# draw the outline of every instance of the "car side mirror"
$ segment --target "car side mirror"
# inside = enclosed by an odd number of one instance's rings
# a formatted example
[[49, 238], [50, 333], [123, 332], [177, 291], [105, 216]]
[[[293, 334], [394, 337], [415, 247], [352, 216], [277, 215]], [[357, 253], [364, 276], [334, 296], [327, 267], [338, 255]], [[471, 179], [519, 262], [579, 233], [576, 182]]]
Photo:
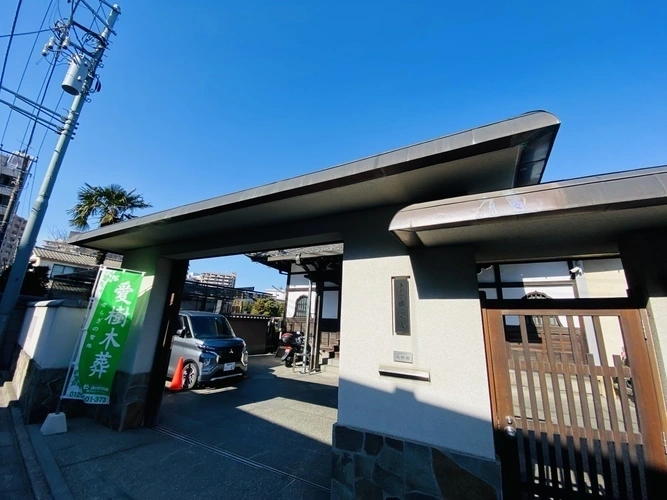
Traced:
[[187, 328], [180, 328], [176, 330], [176, 335], [180, 337], [185, 337], [186, 331], [187, 333]]

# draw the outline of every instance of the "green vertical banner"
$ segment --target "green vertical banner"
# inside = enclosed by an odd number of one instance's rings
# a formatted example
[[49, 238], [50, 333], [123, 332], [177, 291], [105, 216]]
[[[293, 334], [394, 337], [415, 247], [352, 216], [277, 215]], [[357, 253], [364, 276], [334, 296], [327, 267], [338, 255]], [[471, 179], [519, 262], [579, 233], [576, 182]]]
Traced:
[[121, 269], [103, 269], [99, 282], [95, 301], [82, 342], [78, 365], [78, 383], [85, 403], [108, 404], [115, 373], [127, 340], [135, 309], [143, 276], [143, 273]]

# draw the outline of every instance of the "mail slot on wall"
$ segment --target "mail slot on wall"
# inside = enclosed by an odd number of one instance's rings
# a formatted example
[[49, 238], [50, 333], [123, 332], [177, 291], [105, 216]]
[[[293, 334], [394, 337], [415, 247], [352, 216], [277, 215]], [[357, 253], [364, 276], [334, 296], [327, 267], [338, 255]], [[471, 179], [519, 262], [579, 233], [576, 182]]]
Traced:
[[399, 335], [411, 335], [410, 322], [410, 310], [409, 287], [409, 277], [392, 277], [393, 308], [393, 318], [394, 334]]

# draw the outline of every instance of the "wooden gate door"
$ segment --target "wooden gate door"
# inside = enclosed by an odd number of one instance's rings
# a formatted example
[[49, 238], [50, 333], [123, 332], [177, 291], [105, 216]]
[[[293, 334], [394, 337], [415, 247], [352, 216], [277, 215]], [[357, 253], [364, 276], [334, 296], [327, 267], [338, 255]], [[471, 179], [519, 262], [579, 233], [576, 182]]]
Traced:
[[601, 305], [599, 301], [581, 299], [567, 302], [567, 308], [563, 308], [563, 301], [487, 301], [483, 314], [497, 452], [501, 460], [504, 498], [667, 498], [665, 476], [667, 469], [664, 424], [664, 404], [658, 381], [650, 337], [644, 334], [641, 310], [624, 307], [613, 309], [592, 309], [591, 304]]

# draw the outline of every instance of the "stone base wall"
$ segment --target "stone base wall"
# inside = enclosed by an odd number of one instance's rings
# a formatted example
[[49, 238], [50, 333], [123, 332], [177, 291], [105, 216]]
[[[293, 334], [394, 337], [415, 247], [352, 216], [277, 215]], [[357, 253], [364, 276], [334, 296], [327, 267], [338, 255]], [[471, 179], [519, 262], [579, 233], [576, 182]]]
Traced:
[[431, 447], [426, 445], [335, 424], [333, 434], [332, 487], [331, 499], [336, 500], [361, 499], [366, 500], [383, 500], [394, 499], [417, 500], [456, 498], [494, 500], [501, 498], [500, 483], [500, 468], [497, 462]]
[[[42, 423], [48, 414], [55, 412], [63, 387], [67, 373], [67, 368], [43, 369], [21, 349], [18, 355], [12, 380], [24, 419], [27, 424]], [[61, 410], [70, 418], [85, 416], [89, 413], [84, 401], [64, 399]]]
[[150, 373], [129, 374], [118, 370], [115, 375], [111, 392], [109, 405], [90, 405], [90, 414], [97, 421], [115, 430], [120, 431], [141, 427], [143, 422], [145, 404], [148, 388]]
[[[115, 376], [109, 405], [87, 405], [79, 400], [64, 399], [61, 408], [68, 418], [89, 417], [115, 430], [121, 431], [127, 429], [141, 427], [143, 420], [144, 408], [150, 373], [134, 374], [118, 371]], [[67, 373], [67, 368], [43, 369], [22, 350], [18, 356], [13, 377], [13, 383], [25, 421], [29, 424], [43, 422], [49, 413], [55, 412]]]

